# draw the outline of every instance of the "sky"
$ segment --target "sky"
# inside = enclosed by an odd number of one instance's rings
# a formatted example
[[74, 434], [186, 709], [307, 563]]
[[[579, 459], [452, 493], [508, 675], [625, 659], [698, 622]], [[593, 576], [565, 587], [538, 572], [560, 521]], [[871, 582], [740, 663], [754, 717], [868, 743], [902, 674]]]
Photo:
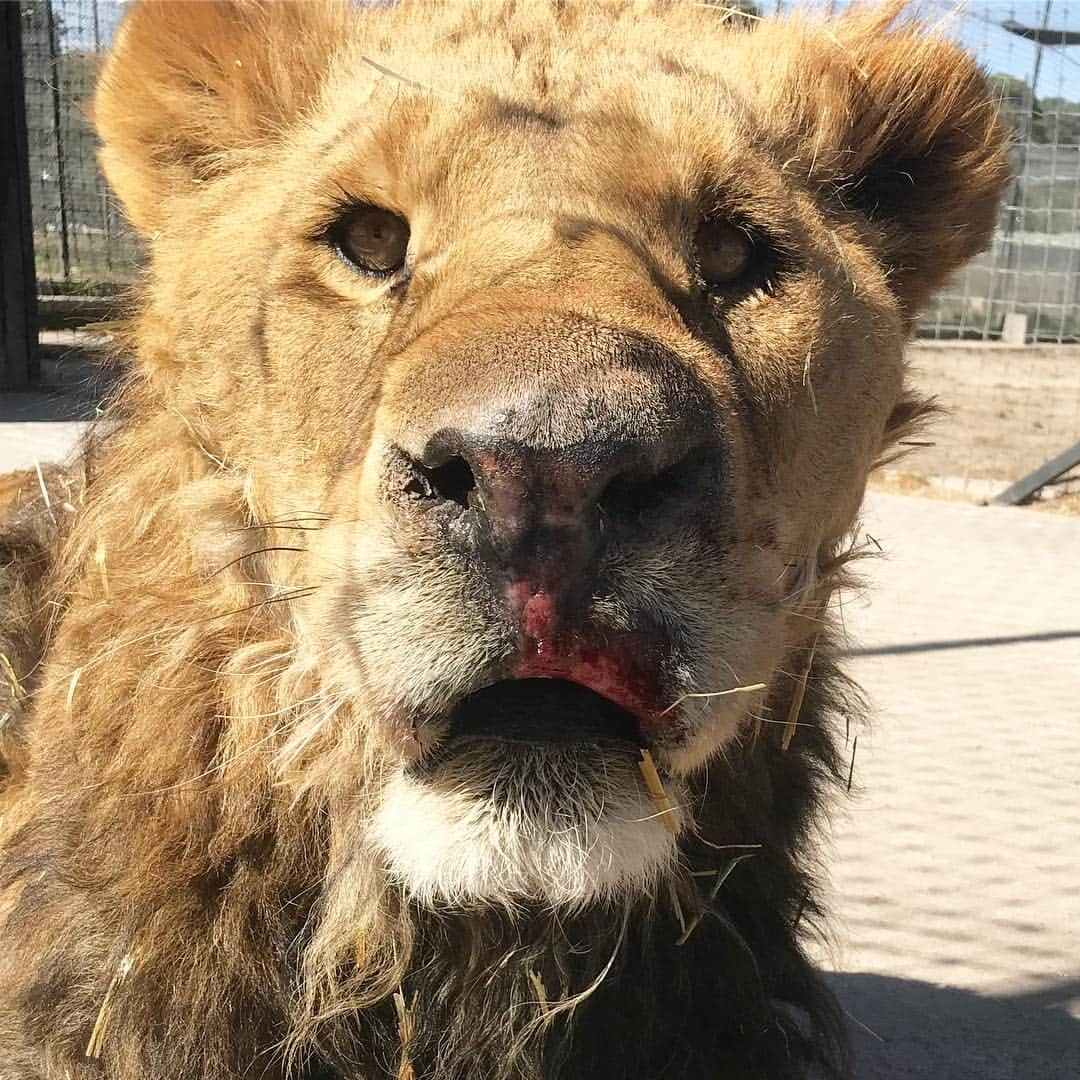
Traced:
[[[1000, 23], [1011, 20], [1035, 27], [1041, 27], [1047, 7], [1045, 0], [1026, 0], [1026, 2], [969, 4], [961, 18], [960, 40], [979, 55], [988, 70], [1019, 76], [1030, 84], [1037, 50], [1035, 44], [1001, 29]], [[1080, 101], [1080, 46], [1054, 47], [1044, 47], [1036, 93], [1036, 97], [1061, 97]], [[1080, 3], [1051, 0], [1046, 21], [1048, 29], [1080, 31]]]

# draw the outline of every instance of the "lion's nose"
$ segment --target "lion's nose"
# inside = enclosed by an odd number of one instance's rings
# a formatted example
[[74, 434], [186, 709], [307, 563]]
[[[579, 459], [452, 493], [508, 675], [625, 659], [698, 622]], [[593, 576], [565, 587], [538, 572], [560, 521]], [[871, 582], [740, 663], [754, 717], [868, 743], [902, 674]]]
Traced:
[[706, 417], [689, 407], [663, 424], [638, 427], [633, 416], [594, 416], [593, 436], [562, 446], [547, 445], [535, 436], [526, 442], [519, 436], [523, 426], [508, 408], [485, 412], [486, 422], [465, 428], [445, 428], [432, 437], [413, 466], [430, 507], [441, 510], [450, 536], [514, 598], [541, 593], [551, 597], [561, 625], [585, 606], [606, 543], [654, 530], [665, 516], [684, 517], [688, 502], [709, 497], [710, 475], [715, 481], [715, 455], [709, 452]]
[[[440, 328], [437, 348], [421, 338], [391, 382], [381, 406], [392, 451], [382, 489], [393, 498], [405, 488], [411, 501], [409, 512], [426, 516], [425, 528], [466, 561], [471, 572], [484, 574], [513, 612], [544, 610], [560, 627], [584, 617], [625, 551], [650, 552], [700, 530], [704, 507], [718, 504], [727, 480], [725, 451], [731, 439], [714, 391], [688, 359], [652, 337], [569, 315], [525, 311], [509, 325], [502, 307], [488, 319], [476, 314]], [[528, 607], [532, 595], [547, 598]]]
[[[422, 460], [436, 497], [456, 502], [475, 511], [494, 554], [506, 560], [522, 556], [545, 559], [556, 548], [588, 548], [598, 538], [605, 512], [645, 505], [649, 486], [667, 466], [665, 447], [627, 439], [574, 447], [558, 451], [533, 448], [493, 431], [444, 430], [429, 442]], [[669, 468], [674, 476], [681, 453]]]

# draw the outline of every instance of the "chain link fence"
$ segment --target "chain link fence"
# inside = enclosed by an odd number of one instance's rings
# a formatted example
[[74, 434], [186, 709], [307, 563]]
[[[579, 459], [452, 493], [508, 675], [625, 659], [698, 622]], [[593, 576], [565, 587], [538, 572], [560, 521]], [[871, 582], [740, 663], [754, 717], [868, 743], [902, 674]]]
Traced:
[[1080, 7], [1061, 0], [987, 2], [956, 8], [948, 30], [981, 58], [1015, 136], [1013, 151], [1014, 176], [991, 247], [959, 274], [936, 298], [921, 326], [921, 336], [943, 339], [972, 339], [1062, 343], [1080, 340]]

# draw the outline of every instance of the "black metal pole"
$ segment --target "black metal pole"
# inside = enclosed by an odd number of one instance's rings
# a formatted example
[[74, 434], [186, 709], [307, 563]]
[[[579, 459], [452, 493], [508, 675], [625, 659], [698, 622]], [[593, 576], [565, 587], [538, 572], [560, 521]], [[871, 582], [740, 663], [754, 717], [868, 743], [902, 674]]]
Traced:
[[21, 32], [21, 4], [0, 2], [0, 386], [7, 388], [26, 387], [38, 379], [36, 308], [36, 283], [32, 231], [29, 164], [23, 79]]
[[[102, 225], [105, 239], [104, 252], [106, 268], [111, 278], [113, 268], [112, 257], [113, 243], [112, 218], [109, 194], [104, 184], [100, 184], [101, 192]], [[95, 57], [100, 57], [102, 46], [100, 28], [99, 0], [93, 0], [93, 19], [94, 53]]]
[[70, 257], [68, 227], [65, 156], [60, 89], [59, 48], [52, 0], [45, 0], [45, 6], [50, 54], [50, 84], [56, 152], [59, 200], [61, 256], [64, 280], [70, 280]]
[[[1005, 206], [1014, 208], [1007, 211], [1003, 242], [1003, 253], [1005, 257], [1005, 270], [1012, 276], [1014, 300], [1010, 306], [1015, 307], [1016, 283], [1020, 266], [1020, 258], [1013, 238], [1018, 226], [1023, 224], [1025, 190], [1024, 185], [1029, 159], [1029, 150], [1033, 135], [1037, 104], [1037, 84], [1041, 69], [1044, 44], [1042, 40], [1048, 29], [1052, 0], [1045, 0], [1042, 19], [1037, 36], [1031, 39], [1037, 43], [1030, 85], [1030, 100], [1020, 126], [1018, 164]], [[984, 337], [988, 335], [993, 312], [996, 272], [996, 265], [991, 273], [986, 317], [984, 323]]]
[[1010, 505], [1017, 505], [1029, 500], [1043, 487], [1080, 465], [1080, 442], [1076, 442], [1072, 447], [1041, 465], [1035, 470], [1010, 486], [993, 498], [993, 504]]

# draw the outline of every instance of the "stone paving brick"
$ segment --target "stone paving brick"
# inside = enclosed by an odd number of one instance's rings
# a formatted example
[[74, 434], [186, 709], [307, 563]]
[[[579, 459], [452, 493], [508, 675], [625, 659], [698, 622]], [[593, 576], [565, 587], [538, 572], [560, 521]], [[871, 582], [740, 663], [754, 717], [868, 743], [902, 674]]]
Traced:
[[96, 394], [85, 377], [77, 386], [68, 386], [53, 393], [0, 391], [0, 474], [33, 467], [35, 460], [43, 463], [63, 460], [71, 453], [90, 419], [95, 416]]
[[0, 474], [33, 467], [35, 462], [61, 461], [70, 454], [87, 426], [86, 422], [72, 421], [29, 421], [25, 422], [0, 422]]

